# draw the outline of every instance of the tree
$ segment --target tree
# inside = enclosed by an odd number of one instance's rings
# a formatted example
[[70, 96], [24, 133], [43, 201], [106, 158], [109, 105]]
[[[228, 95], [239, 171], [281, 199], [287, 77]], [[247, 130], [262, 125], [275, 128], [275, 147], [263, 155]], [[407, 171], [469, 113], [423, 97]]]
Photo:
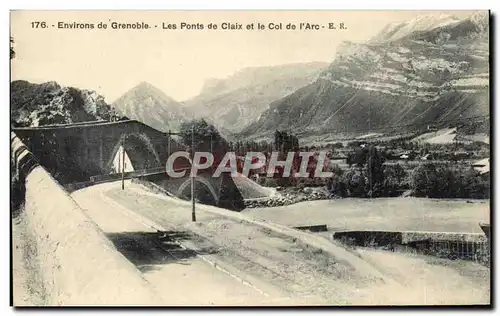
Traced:
[[362, 197], [366, 196], [367, 179], [362, 169], [351, 169], [343, 175], [343, 181], [348, 189], [347, 195], [357, 197]]
[[282, 141], [282, 136], [280, 131], [276, 130], [274, 134], [274, 148], [275, 150], [279, 150], [281, 149]]
[[[355, 165], [366, 177], [366, 183], [361, 183], [365, 187], [367, 196], [371, 197], [379, 195], [383, 188], [384, 178], [383, 165], [385, 161], [385, 157], [379, 152], [375, 146], [371, 145], [367, 145], [356, 149], [354, 153], [349, 153], [347, 159], [348, 166]], [[361, 186], [360, 181], [355, 181], [358, 183], [357, 187]]]
[[282, 151], [280, 152], [298, 151], [299, 149], [299, 141], [297, 136], [290, 134], [289, 135], [286, 131], [282, 131], [276, 130], [274, 136], [274, 140], [275, 150]]
[[409, 189], [409, 176], [405, 169], [399, 163], [394, 165], [389, 165], [384, 168], [384, 196], [397, 196], [400, 190], [405, 190]]
[[209, 125], [203, 118], [198, 120], [192, 120], [187, 122], [183, 122], [180, 127], [180, 136], [182, 141], [185, 145], [190, 147], [192, 145], [193, 137], [194, 135], [194, 146], [196, 150], [211, 151], [213, 152], [217, 149], [222, 149], [227, 150], [228, 145], [225, 139], [223, 139], [219, 132], [213, 125]]
[[367, 195], [370, 197], [376, 196], [380, 194], [382, 190], [384, 181], [384, 168], [383, 164], [386, 160], [384, 158], [374, 145], [368, 148], [368, 154], [366, 167], [367, 171], [367, 175], [369, 183]]
[[350, 169], [352, 166], [355, 162], [355, 154], [350, 152], [350, 153], [347, 154], [346, 162], [348, 165]]
[[416, 168], [412, 175], [411, 182], [411, 187], [415, 196], [421, 197], [438, 198], [488, 198], [490, 189], [490, 180], [482, 177], [477, 171], [472, 168], [457, 168], [456, 166], [440, 165], [432, 163], [427, 163]]

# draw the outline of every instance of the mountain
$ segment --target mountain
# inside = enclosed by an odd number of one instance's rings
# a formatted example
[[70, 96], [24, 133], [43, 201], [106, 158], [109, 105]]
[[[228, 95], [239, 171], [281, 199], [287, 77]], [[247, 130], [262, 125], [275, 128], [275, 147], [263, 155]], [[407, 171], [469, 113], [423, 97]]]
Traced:
[[390, 23], [380, 32], [369, 41], [373, 43], [387, 41], [393, 41], [407, 36], [415, 32], [425, 32], [440, 27], [442, 27], [460, 22], [460, 19], [454, 16], [445, 14], [435, 14], [431, 15], [425, 15], [419, 16], [414, 19], [400, 23]]
[[192, 99], [184, 102], [190, 109], [214, 122], [217, 127], [233, 132], [241, 131], [246, 126], [254, 121], [268, 108], [270, 103], [292, 93], [297, 89], [314, 81], [318, 75], [329, 64], [318, 62], [310, 62], [312, 63], [291, 64], [267, 67], [259, 67], [245, 68], [224, 79], [209, 79], [204, 85], [200, 94]]
[[30, 126], [35, 127], [45, 125], [75, 123], [80, 122], [102, 120], [113, 120], [117, 119], [117, 115], [114, 111], [104, 100], [104, 98], [93, 91], [79, 89], [71, 87], [62, 87], [55, 82], [48, 82], [40, 84], [35, 84], [21, 80], [11, 82], [10, 92], [11, 116], [11, 123], [15, 126]]
[[316, 81], [271, 104], [258, 120], [243, 130], [240, 136], [244, 137], [269, 135], [277, 129], [292, 130], [300, 134], [339, 133], [356, 133], [381, 130], [404, 131], [429, 125], [444, 126], [468, 123], [479, 118], [489, 121], [489, 18], [486, 12], [459, 19], [453, 16], [433, 15], [419, 17], [413, 20], [388, 26], [366, 43], [343, 42], [338, 48], [333, 62], [321, 73]]
[[131, 119], [137, 120], [156, 129], [166, 132], [170, 129], [175, 130], [179, 128], [181, 122], [192, 117], [187, 109], [180, 103], [169, 97], [163, 92], [147, 82], [142, 82], [129, 90], [112, 104], [117, 112]]

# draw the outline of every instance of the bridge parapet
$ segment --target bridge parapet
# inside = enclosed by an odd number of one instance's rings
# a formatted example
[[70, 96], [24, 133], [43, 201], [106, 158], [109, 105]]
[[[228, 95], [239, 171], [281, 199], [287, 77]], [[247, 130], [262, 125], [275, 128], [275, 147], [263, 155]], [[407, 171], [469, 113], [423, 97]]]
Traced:
[[25, 189], [24, 211], [21, 215], [26, 220], [28, 233], [33, 235], [36, 241], [37, 257], [31, 259], [39, 261], [40, 273], [47, 296], [47, 305], [110, 305], [114, 306], [131, 305], [159, 305], [159, 298], [132, 263], [116, 250], [113, 244], [67, 193], [33, 157], [27, 148], [15, 134], [11, 134], [11, 146], [12, 158], [18, 178], [18, 185], [22, 184]]
[[167, 134], [134, 120], [126, 120], [114, 122], [89, 122], [52, 126], [17, 128], [12, 129], [26, 145], [43, 167], [47, 170], [63, 185], [79, 182], [89, 181], [90, 177], [112, 173], [114, 161], [122, 145], [126, 146], [125, 150], [135, 170], [141, 170], [162, 167], [167, 160], [169, 144], [171, 152], [185, 149], [180, 144], [169, 138]]
[[[169, 154], [178, 151], [185, 151], [185, 147], [168, 138], [167, 134], [134, 120], [125, 120], [114, 122], [92, 122], [30, 128], [17, 128], [13, 129], [30, 150], [38, 162], [62, 185], [69, 191], [75, 190], [104, 181], [115, 181], [121, 179], [120, 168], [115, 168], [123, 161], [131, 161], [134, 171], [125, 173], [124, 178], [134, 178], [138, 176], [149, 179], [153, 178], [155, 182], [177, 195], [184, 195], [188, 191], [189, 185], [185, 182], [189, 176], [189, 172], [180, 180], [170, 178], [165, 172], [166, 164]], [[201, 176], [198, 192], [214, 197], [214, 202], [219, 206], [237, 210], [244, 208], [243, 200], [231, 176], [224, 175], [218, 178], [212, 178], [213, 170], [200, 170]], [[178, 157], [175, 162], [175, 169], [191, 164]], [[142, 170], [155, 170], [159, 171], [142, 174]], [[127, 156], [128, 160], [121, 156], [124, 151]], [[125, 150], [121, 149], [124, 145]]]

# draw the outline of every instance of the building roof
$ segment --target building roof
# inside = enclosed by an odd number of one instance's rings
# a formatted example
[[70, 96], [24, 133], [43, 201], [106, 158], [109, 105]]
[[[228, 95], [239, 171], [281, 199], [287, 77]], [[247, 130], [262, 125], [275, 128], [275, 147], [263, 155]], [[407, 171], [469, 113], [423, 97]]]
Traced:
[[480, 174], [484, 174], [490, 172], [490, 165], [489, 158], [485, 158], [476, 162], [472, 165], [475, 170], [479, 171]]

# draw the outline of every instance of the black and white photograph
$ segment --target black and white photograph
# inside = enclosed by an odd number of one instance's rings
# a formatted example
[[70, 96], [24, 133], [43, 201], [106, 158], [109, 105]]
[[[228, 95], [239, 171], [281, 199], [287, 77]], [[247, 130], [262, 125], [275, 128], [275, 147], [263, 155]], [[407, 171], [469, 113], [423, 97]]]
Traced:
[[491, 174], [490, 11], [345, 10], [175, 11], [51, 11], [11, 10], [10, 15], [10, 177], [11, 307], [90, 306], [190, 307], [207, 306], [258, 307], [375, 306], [491, 306]]

